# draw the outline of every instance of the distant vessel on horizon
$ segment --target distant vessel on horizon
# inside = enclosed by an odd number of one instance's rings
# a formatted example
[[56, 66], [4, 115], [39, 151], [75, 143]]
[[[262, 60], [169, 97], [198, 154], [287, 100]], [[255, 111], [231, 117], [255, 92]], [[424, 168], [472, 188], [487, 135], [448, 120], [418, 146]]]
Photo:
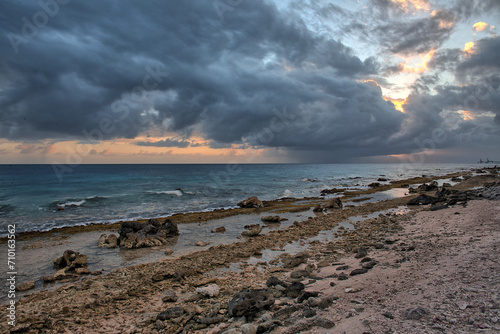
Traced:
[[489, 158], [486, 159], [486, 161], [483, 161], [481, 157], [478, 163], [482, 164], [485, 163], [500, 163], [500, 161], [497, 161], [489, 160]]

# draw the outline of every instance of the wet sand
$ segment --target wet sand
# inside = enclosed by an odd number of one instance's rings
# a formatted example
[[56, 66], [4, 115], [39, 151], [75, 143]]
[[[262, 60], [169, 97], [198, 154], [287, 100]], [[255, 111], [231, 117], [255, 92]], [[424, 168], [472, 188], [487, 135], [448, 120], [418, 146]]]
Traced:
[[[234, 294], [244, 287], [262, 287], [271, 275], [290, 273], [290, 269], [283, 268], [281, 261], [283, 254], [292, 255], [297, 252], [305, 250], [309, 251], [308, 263], [316, 266], [320, 263], [335, 262], [350, 256], [354, 249], [367, 240], [378, 238], [388, 233], [394, 234], [401, 230], [401, 222], [412, 218], [415, 210], [420, 211], [420, 207], [409, 212], [405, 204], [415, 195], [402, 197], [376, 202], [350, 202], [345, 198], [346, 208], [316, 215], [306, 211], [299, 213], [293, 211], [308, 210], [325, 199], [309, 199], [298, 201], [275, 201], [280, 203], [268, 203], [268, 208], [245, 210], [237, 215], [218, 212], [219, 220], [202, 220], [195, 223], [195, 214], [189, 214], [185, 220], [195, 224], [180, 224], [181, 234], [175, 243], [154, 249], [130, 250], [126, 251], [97, 249], [96, 242], [102, 231], [91, 231], [83, 233], [54, 233], [35, 238], [26, 238], [24, 246], [34, 246], [26, 249], [45, 258], [62, 255], [60, 251], [83, 242], [80, 249], [95, 250], [95, 255], [89, 256], [89, 264], [93, 268], [105, 269], [102, 276], [86, 277], [78, 282], [50, 287], [37, 286], [46, 290], [28, 292], [17, 304], [17, 331], [53, 333], [124, 333], [181, 332], [186, 325], [189, 332], [197, 331], [214, 332], [215, 326], [230, 327], [229, 319], [208, 326], [189, 320], [184, 324], [167, 321], [157, 323], [156, 315], [172, 305], [161, 302], [166, 290], [174, 290], [181, 298], [177, 304], [187, 307], [196, 307], [198, 317], [210, 311], [217, 302], [222, 306], [219, 315], [224, 316], [227, 304]], [[260, 216], [269, 211], [279, 212], [282, 217], [289, 216], [289, 220], [278, 226], [270, 226], [258, 237], [235, 240], [244, 225], [260, 220]], [[194, 294], [195, 287], [217, 282], [222, 293], [213, 298], [201, 298]], [[495, 175], [463, 182], [455, 188], [472, 188], [495, 179]], [[351, 198], [377, 196], [377, 191], [371, 190], [348, 195]], [[228, 228], [227, 235], [208, 234], [212, 228], [219, 225]], [[199, 239], [211, 242], [207, 247], [201, 248], [192, 245]], [[171, 248], [175, 252], [169, 257], [164, 255], [164, 248]], [[443, 210], [433, 213], [441, 217], [450, 215]], [[6, 331], [10, 329], [4, 321], [0, 328]], [[284, 324], [277, 331], [286, 331], [289, 326]], [[391, 184], [389, 188], [401, 189], [399, 184]], [[381, 214], [389, 219], [372, 218]], [[423, 180], [414, 180], [417, 185]], [[364, 227], [369, 226], [369, 235]], [[33, 268], [34, 274], [40, 269]]]

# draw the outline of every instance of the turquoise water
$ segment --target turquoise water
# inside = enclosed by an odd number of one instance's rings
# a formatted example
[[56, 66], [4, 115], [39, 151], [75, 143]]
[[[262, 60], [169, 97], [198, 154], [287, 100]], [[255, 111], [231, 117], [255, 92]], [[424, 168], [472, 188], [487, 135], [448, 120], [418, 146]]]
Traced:
[[237, 202], [249, 196], [257, 196], [264, 201], [284, 197], [302, 198], [319, 196], [322, 189], [336, 187], [350, 187], [363, 188], [381, 176], [392, 180], [424, 175], [441, 175], [464, 169], [470, 169], [474, 165], [442, 164], [286, 164], [218, 165], [207, 164], [187, 165], [80, 165], [61, 175], [50, 165], [0, 165], [0, 235], [5, 235], [8, 224], [15, 223], [17, 232], [49, 230], [56, 227], [111, 222], [122, 220], [166, 216], [176, 213], [235, 207]]

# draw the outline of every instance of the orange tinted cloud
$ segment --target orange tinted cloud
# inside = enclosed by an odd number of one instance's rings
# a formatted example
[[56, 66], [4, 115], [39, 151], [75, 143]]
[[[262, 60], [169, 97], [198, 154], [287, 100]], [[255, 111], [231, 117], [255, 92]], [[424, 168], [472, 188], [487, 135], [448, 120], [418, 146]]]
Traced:
[[463, 51], [468, 54], [473, 54], [474, 52], [474, 44], [473, 42], [469, 42], [467, 43], [466, 43], [464, 48]]
[[484, 31], [490, 28], [491, 26], [488, 24], [484, 22], [478, 22], [473, 25], [473, 30], [477, 31], [479, 32]]
[[396, 99], [385, 96], [383, 96], [383, 97], [385, 101], [389, 101], [393, 103], [395, 107], [395, 109], [403, 113], [406, 113], [403, 106], [406, 104], [407, 100], [407, 98], [403, 99]]
[[460, 110], [459, 113], [463, 120], [474, 120], [475, 118], [473, 114], [469, 111], [465, 110]]
[[415, 58], [414, 56], [408, 57], [407, 61], [400, 64], [403, 73], [414, 73], [419, 74], [428, 71], [428, 63], [433, 59], [435, 52], [435, 48], [426, 54], [421, 54]]
[[428, 11], [431, 9], [427, 0], [391, 0], [391, 1], [404, 11], [407, 12], [411, 10], [419, 10]]

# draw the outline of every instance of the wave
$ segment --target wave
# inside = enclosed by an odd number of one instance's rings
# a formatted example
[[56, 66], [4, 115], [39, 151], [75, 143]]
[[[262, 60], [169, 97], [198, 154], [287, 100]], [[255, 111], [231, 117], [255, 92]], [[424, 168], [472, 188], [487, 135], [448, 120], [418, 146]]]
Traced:
[[7, 204], [0, 204], [0, 215], [6, 214], [15, 210], [15, 207], [11, 205]]
[[178, 188], [174, 190], [158, 191], [148, 191], [145, 193], [156, 195], [174, 195], [179, 197], [185, 195], [195, 195], [195, 193], [193, 192], [187, 191], [181, 188]]
[[300, 181], [305, 182], [319, 182], [319, 180], [310, 178], [301, 178]]
[[86, 200], [82, 200], [78, 201], [78, 200], [73, 201], [71, 200], [64, 203], [58, 203], [57, 205], [57, 209], [59, 210], [63, 210], [67, 208], [76, 208], [82, 206], [85, 202], [86, 204]]
[[156, 195], [172, 195], [179, 196], [177, 197], [183, 196], [183, 192], [180, 190], [173, 190], [171, 191], [150, 191], [146, 192], [149, 194]]

